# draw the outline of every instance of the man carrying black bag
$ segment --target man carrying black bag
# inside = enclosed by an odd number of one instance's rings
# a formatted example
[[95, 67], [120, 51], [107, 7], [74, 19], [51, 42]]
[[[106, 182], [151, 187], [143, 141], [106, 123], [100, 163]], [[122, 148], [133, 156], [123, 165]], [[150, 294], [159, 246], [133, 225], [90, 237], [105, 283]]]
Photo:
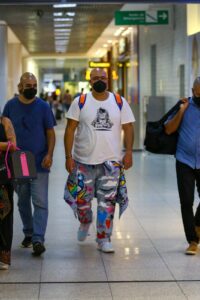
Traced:
[[187, 99], [183, 99], [180, 108], [176, 114], [171, 116], [165, 125], [165, 132], [170, 135], [178, 129], [178, 137], [176, 153], [175, 155], [176, 159], [176, 167], [178, 188], [180, 200], [182, 217], [186, 238], [190, 246], [186, 249], [185, 254], [194, 255], [198, 252], [198, 245], [200, 238], [200, 203], [198, 206], [195, 214], [193, 213], [194, 193], [196, 183], [198, 192], [200, 197], [200, 77], [197, 77], [194, 82], [192, 90], [193, 94], [193, 97]]
[[[9, 117], [13, 124], [16, 133], [17, 143], [18, 147], [23, 150], [32, 152], [35, 156], [37, 173], [37, 178], [30, 181], [16, 186], [16, 191], [18, 195], [18, 206], [23, 225], [23, 231], [25, 236], [21, 244], [22, 247], [26, 248], [33, 247], [33, 255], [38, 256], [42, 254], [46, 250], [44, 245], [48, 216], [48, 190], [49, 174], [52, 163], [55, 143], [55, 136], [54, 127], [56, 124], [51, 108], [46, 102], [36, 96], [37, 92], [37, 80], [33, 73], [27, 72], [21, 76], [18, 86], [19, 96], [15, 97], [6, 103], [3, 113], [4, 116]], [[26, 157], [21, 157], [25, 169], [25, 173], [27, 173], [26, 162]]]

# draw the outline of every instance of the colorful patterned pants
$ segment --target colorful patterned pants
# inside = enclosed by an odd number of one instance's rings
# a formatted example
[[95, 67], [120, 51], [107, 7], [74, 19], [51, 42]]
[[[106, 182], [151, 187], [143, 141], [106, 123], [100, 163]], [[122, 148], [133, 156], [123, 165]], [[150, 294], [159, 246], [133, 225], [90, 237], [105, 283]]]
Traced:
[[77, 184], [77, 210], [79, 221], [84, 224], [92, 222], [92, 216], [91, 201], [96, 196], [98, 205], [97, 210], [97, 241], [102, 240], [109, 241], [112, 233], [112, 231], [116, 200], [116, 196], [119, 182], [120, 169], [120, 165], [115, 162], [110, 162], [110, 167], [109, 165], [105, 166], [104, 164], [94, 165], [88, 165], [77, 163], [76, 171], [76, 175], [78, 179]]

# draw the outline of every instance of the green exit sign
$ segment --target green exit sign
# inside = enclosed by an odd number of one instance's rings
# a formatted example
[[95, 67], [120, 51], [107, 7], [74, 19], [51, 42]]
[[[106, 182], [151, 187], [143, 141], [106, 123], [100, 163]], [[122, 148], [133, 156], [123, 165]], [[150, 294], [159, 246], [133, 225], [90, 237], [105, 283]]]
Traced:
[[169, 11], [167, 10], [156, 10], [151, 11], [116, 11], [115, 14], [115, 25], [164, 25], [169, 23]]

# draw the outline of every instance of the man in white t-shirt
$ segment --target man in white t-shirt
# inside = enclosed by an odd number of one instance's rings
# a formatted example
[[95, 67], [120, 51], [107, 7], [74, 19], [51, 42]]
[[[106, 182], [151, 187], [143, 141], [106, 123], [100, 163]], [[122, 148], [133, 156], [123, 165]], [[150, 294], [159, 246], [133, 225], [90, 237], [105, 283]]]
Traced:
[[[123, 169], [127, 170], [132, 166], [133, 128], [133, 123], [135, 120], [131, 108], [125, 99], [115, 95], [107, 90], [108, 84], [107, 73], [102, 69], [97, 68], [92, 70], [90, 76], [90, 83], [93, 91], [82, 98], [76, 97], [72, 103], [67, 115], [68, 122], [66, 127], [64, 140], [66, 157], [66, 168], [69, 174], [65, 192], [65, 199], [70, 205], [72, 196], [76, 199], [76, 207], [74, 206], [80, 222], [80, 226], [78, 232], [78, 241], [84, 241], [88, 235], [89, 227], [92, 222], [93, 216], [91, 208], [91, 202], [94, 196], [97, 198], [98, 205], [97, 212], [97, 237], [98, 249], [104, 252], [115, 252], [111, 243], [111, 238], [116, 200], [120, 185], [123, 184], [122, 175]], [[121, 128], [124, 132], [125, 152], [122, 154], [121, 143]]]

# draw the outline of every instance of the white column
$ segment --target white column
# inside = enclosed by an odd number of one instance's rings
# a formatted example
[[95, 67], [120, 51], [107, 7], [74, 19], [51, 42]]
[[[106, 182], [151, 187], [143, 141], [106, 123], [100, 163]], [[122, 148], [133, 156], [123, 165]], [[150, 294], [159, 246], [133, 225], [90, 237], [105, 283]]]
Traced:
[[11, 43], [9, 44], [8, 45], [8, 92], [7, 90], [8, 99], [12, 98], [16, 92], [17, 94], [18, 92], [18, 87], [17, 87], [21, 76], [22, 74], [22, 45], [19, 43]]
[[7, 65], [8, 61], [7, 56], [7, 44], [8, 46], [7, 37], [7, 25], [4, 21], [0, 21], [0, 108], [2, 112], [2, 110], [4, 105], [7, 100]]
[[[40, 86], [39, 75], [39, 69], [38, 65], [33, 58], [29, 57], [27, 57], [23, 59], [23, 65], [22, 67], [23, 73], [26, 72], [30, 72], [34, 74], [37, 79], [37, 83], [38, 87], [37, 90], [39, 91], [41, 90]], [[38, 93], [37, 96], [39, 96]]]

